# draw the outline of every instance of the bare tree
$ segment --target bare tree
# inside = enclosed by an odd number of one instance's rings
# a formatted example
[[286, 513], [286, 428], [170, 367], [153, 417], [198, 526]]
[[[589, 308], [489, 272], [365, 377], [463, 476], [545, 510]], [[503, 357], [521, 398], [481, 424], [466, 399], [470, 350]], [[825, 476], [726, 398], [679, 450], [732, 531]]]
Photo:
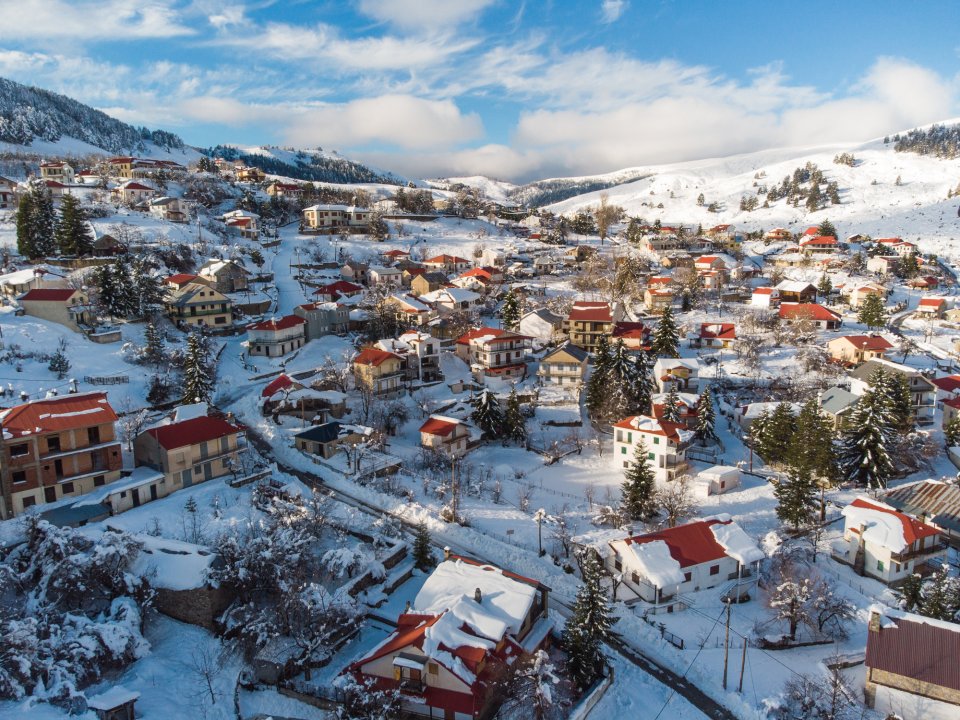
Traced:
[[600, 196], [598, 207], [594, 210], [594, 214], [598, 232], [601, 238], [601, 243], [607, 238], [610, 226], [619, 221], [623, 214], [623, 208], [609, 203], [609, 198], [608, 194], [604, 192]]
[[338, 361], [328, 354], [320, 365], [319, 372], [320, 376], [318, 380], [314, 381], [315, 386], [318, 384], [325, 388], [331, 388], [343, 393], [347, 393], [349, 386], [349, 382], [352, 372], [351, 364], [348, 357], [342, 357]]
[[200, 640], [193, 647], [184, 664], [189, 672], [193, 674], [195, 683], [198, 687], [196, 694], [199, 699], [209, 697], [211, 705], [215, 705], [222, 694], [216, 686], [217, 681], [225, 668], [225, 659], [223, 651], [213, 641], [207, 642]]
[[674, 480], [661, 486], [656, 493], [656, 503], [666, 516], [668, 527], [674, 527], [682, 520], [688, 517], [694, 510], [696, 505], [691, 493], [690, 487], [691, 479], [689, 475], [681, 475]]
[[124, 398], [119, 405], [120, 415], [119, 421], [121, 437], [126, 444], [129, 451], [133, 451], [133, 442], [140, 433], [147, 419], [147, 409], [143, 409], [137, 410], [133, 408], [133, 403], [129, 396]]

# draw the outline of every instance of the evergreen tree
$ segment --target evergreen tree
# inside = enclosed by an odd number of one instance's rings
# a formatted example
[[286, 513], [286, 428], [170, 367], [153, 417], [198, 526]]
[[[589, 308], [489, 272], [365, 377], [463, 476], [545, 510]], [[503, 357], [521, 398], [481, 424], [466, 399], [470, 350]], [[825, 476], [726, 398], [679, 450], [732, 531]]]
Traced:
[[821, 297], [826, 298], [831, 292], [833, 288], [832, 283], [826, 272], [824, 272], [820, 278], [817, 287], [817, 292]]
[[904, 581], [898, 590], [901, 598], [900, 608], [908, 612], [916, 612], [919, 607], [922, 603], [923, 587], [923, 579], [921, 575], [917, 573], [911, 573]]
[[820, 409], [816, 399], [810, 399], [802, 407], [797, 417], [794, 430], [790, 437], [786, 460], [791, 467], [809, 473], [811, 477], [828, 479], [833, 477], [835, 465], [834, 436], [830, 425]]
[[483, 389], [473, 400], [474, 409], [471, 415], [472, 420], [485, 436], [492, 439], [503, 435], [505, 422], [499, 403], [494, 394], [487, 389]]
[[945, 562], [927, 579], [922, 588], [921, 601], [917, 609], [920, 614], [938, 620], [955, 622], [960, 611], [960, 584], [957, 579], [951, 576], [949, 566]]
[[149, 363], [159, 368], [166, 360], [166, 353], [163, 341], [154, 323], [150, 322], [145, 326], [144, 336], [145, 342], [143, 352], [144, 359]]
[[61, 338], [56, 351], [51, 358], [48, 367], [50, 371], [56, 373], [58, 379], [63, 380], [69, 371], [71, 366], [66, 354], [66, 341]]
[[116, 316], [115, 310], [117, 309], [118, 301], [118, 289], [116, 285], [116, 278], [111, 264], [98, 265], [93, 274], [93, 282], [97, 289], [97, 299], [102, 312], [112, 316]]
[[30, 191], [21, 196], [18, 207], [16, 222], [17, 250], [21, 256], [32, 259], [38, 257], [33, 230], [32, 220], [33, 214], [33, 195]]
[[858, 321], [868, 326], [868, 328], [875, 329], [883, 327], [887, 323], [886, 312], [883, 300], [879, 294], [869, 293], [861, 302], [858, 308]]
[[892, 443], [891, 438], [892, 414], [887, 400], [869, 389], [860, 399], [851, 414], [849, 424], [840, 441], [838, 462], [841, 474], [844, 479], [872, 489], [883, 489], [893, 472], [893, 464], [888, 450]]
[[654, 389], [648, 355], [641, 349], [634, 358], [633, 381], [630, 393], [631, 414], [648, 414], [651, 410], [651, 397]]
[[783, 522], [792, 525], [794, 530], [798, 530], [813, 519], [817, 506], [817, 487], [808, 469], [803, 469], [791, 468], [788, 479], [781, 479], [774, 489], [774, 494], [778, 502], [776, 510], [777, 517]]
[[943, 428], [946, 447], [955, 447], [960, 445], [960, 414], [953, 417]]
[[678, 356], [680, 340], [679, 331], [674, 319], [671, 306], [667, 305], [664, 309], [653, 336], [651, 347], [651, 353], [655, 356], [672, 358]]
[[516, 293], [511, 289], [505, 297], [501, 311], [502, 326], [506, 329], [515, 331], [519, 323], [521, 314], [521, 305], [520, 300]]
[[712, 395], [709, 388], [705, 388], [700, 395], [697, 406], [697, 414], [695, 432], [695, 437], [702, 444], [719, 441], [715, 431], [715, 412], [713, 406]]
[[431, 542], [431, 538], [426, 522], [422, 520], [417, 524], [413, 542], [412, 549], [413, 559], [417, 568], [423, 571], [429, 571], [435, 564], [435, 559], [433, 553]]
[[679, 423], [681, 418], [681, 401], [675, 384], [671, 383], [670, 388], [663, 401], [663, 409], [661, 418], [668, 422]]
[[527, 438], [525, 419], [521, 410], [520, 400], [515, 387], [513, 387], [509, 395], [504, 415], [504, 423], [505, 435], [510, 439], [520, 444], [524, 444]]
[[591, 417], [598, 418], [603, 416], [607, 399], [609, 371], [611, 360], [611, 355], [606, 335], [600, 335], [594, 354], [592, 370], [587, 385], [586, 405]]
[[29, 191], [33, 194], [31, 218], [31, 232], [34, 239], [33, 243], [38, 257], [44, 257], [52, 255], [56, 252], [56, 243], [54, 234], [56, 218], [51, 192], [43, 185], [39, 183], [34, 183]]
[[818, 235], [823, 236], [828, 236], [837, 237], [837, 230], [833, 223], [829, 220], [825, 218], [819, 225], [817, 229]]
[[655, 500], [656, 488], [654, 472], [650, 465], [645, 444], [641, 439], [635, 447], [633, 461], [625, 472], [625, 478], [621, 486], [621, 506], [626, 517], [632, 520], [640, 520], [650, 517], [655, 511]]
[[794, 429], [795, 418], [789, 404], [780, 402], [775, 409], [764, 418], [759, 428], [753, 427], [751, 431], [754, 438], [755, 450], [767, 464], [782, 464], [787, 460], [790, 443], [790, 439]]
[[196, 333], [192, 333], [188, 336], [187, 347], [187, 353], [184, 368], [184, 392], [183, 399], [185, 403], [205, 402], [209, 403], [212, 397], [213, 383], [209, 370], [209, 360], [204, 344]]
[[56, 243], [60, 254], [80, 257], [92, 253], [93, 235], [85, 214], [76, 196], [72, 195], [66, 195], [61, 199], [60, 213], [55, 232]]
[[609, 603], [601, 583], [601, 568], [595, 553], [588, 551], [581, 556], [582, 583], [576, 597], [571, 614], [566, 623], [563, 635], [563, 642], [568, 654], [568, 674], [579, 689], [584, 690], [602, 673], [605, 660], [602, 648], [611, 628]]
[[907, 376], [901, 373], [892, 373], [890, 392], [891, 408], [895, 418], [894, 430], [901, 433], [908, 433], [913, 430], [914, 423], [913, 416], [913, 409], [911, 392]]
[[607, 373], [607, 392], [606, 414], [612, 417], [621, 418], [629, 414], [634, 410], [633, 393], [635, 389], [635, 378], [636, 366], [635, 361], [626, 348], [624, 342], [621, 337], [617, 342], [611, 355], [609, 367]]

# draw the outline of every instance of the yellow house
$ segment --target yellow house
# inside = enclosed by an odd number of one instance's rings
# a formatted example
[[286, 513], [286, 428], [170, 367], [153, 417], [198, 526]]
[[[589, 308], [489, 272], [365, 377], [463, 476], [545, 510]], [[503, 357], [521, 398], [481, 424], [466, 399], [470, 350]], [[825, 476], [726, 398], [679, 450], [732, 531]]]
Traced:
[[179, 325], [219, 327], [229, 327], [232, 323], [232, 301], [224, 294], [201, 282], [189, 282], [179, 288], [172, 290], [165, 303], [167, 313], [171, 320]]
[[666, 307], [672, 306], [674, 298], [674, 293], [672, 290], [656, 289], [647, 288], [644, 293], [644, 302], [649, 312], [656, 314], [661, 314]]
[[832, 359], [841, 363], [857, 365], [874, 358], [885, 358], [885, 352], [893, 348], [893, 345], [880, 335], [851, 335], [833, 339], [827, 343], [828, 351]]
[[587, 351], [575, 345], [568, 343], [550, 352], [541, 359], [538, 374], [543, 382], [565, 386], [575, 386], [583, 382], [585, 375], [588, 357]]
[[353, 359], [353, 368], [358, 385], [369, 388], [378, 396], [386, 396], [398, 394], [403, 388], [404, 373], [403, 368], [403, 358], [396, 354], [373, 347], [366, 347]]

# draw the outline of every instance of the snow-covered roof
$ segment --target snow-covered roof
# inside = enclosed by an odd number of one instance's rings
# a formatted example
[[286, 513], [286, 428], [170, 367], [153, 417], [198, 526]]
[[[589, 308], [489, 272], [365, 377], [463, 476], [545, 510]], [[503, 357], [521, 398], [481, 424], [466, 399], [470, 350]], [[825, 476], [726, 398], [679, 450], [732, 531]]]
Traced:
[[136, 540], [144, 545], [130, 569], [137, 575], [153, 574], [150, 580], [152, 586], [173, 590], [186, 590], [200, 587], [205, 584], [208, 570], [217, 556], [209, 548], [171, 539], [144, 535], [135, 535]]
[[842, 514], [845, 518], [845, 528], [861, 533], [864, 541], [877, 544], [895, 553], [901, 552], [920, 538], [939, 535], [938, 529], [914, 519], [907, 515], [884, 503], [866, 498], [860, 497], [843, 508]]
[[178, 422], [195, 418], [208, 416], [209, 412], [209, 405], [205, 402], [198, 402], [196, 403], [186, 404], [178, 406], [175, 410], [173, 422]]
[[661, 588], [673, 585], [678, 585], [684, 582], [684, 574], [679, 563], [672, 557], [668, 545], [662, 539], [640, 544], [632, 543], [625, 545], [632, 558], [644, 576], [650, 580], [656, 586]]
[[87, 698], [87, 706], [92, 709], [106, 711], [117, 708], [127, 703], [135, 701], [140, 697], [140, 693], [136, 691], [132, 691], [127, 689], [121, 685], [115, 685], [108, 690], [97, 695]]
[[74, 507], [81, 507], [102, 504], [112, 495], [165, 479], [164, 474], [146, 466], [139, 466], [134, 469], [129, 476], [95, 489], [94, 491], [81, 497], [78, 501], [74, 503]]
[[[732, 522], [726, 523], [720, 522], [709, 526], [716, 540], [724, 549], [727, 555], [735, 559], [742, 565], [760, 561], [765, 557], [763, 553], [757, 545], [743, 530], [740, 526]], [[727, 468], [727, 470], [736, 470], [736, 468]]]

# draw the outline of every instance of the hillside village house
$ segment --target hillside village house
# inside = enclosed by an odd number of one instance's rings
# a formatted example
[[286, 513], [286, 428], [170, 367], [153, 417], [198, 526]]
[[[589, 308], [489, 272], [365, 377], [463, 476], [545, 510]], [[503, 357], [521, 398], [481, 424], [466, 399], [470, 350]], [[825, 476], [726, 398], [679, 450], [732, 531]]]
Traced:
[[675, 291], [671, 289], [660, 289], [647, 287], [644, 293], [644, 303], [648, 311], [655, 315], [661, 314], [666, 307], [674, 305]]
[[665, 482], [673, 480], [687, 470], [686, 450], [694, 434], [681, 424], [658, 420], [649, 416], [640, 415], [629, 417], [613, 425], [614, 439], [614, 464], [625, 471], [634, 463], [636, 446], [642, 442], [645, 449], [656, 479]]
[[148, 210], [152, 216], [169, 222], [184, 223], [188, 222], [190, 218], [190, 209], [186, 201], [181, 198], [163, 196], [151, 199], [147, 201]]
[[[696, 393], [681, 393], [676, 394], [676, 405], [678, 412], [677, 422], [685, 429], [694, 430], [698, 413], [699, 397]], [[654, 393], [651, 397], [651, 415], [658, 421], [662, 420], [667, 408], [666, 400], [670, 395], [666, 393]]]
[[450, 285], [447, 276], [441, 271], [425, 271], [414, 276], [410, 282], [411, 291], [418, 296], [422, 296], [441, 289]]
[[157, 195], [157, 191], [153, 188], [142, 183], [133, 180], [129, 180], [111, 190], [111, 199], [116, 202], [133, 205], [149, 200]]
[[798, 248], [801, 252], [818, 253], [836, 253], [840, 248], [837, 238], [832, 236], [822, 236], [818, 235], [816, 236], [806, 237], [799, 242]]
[[352, 363], [356, 379], [359, 385], [369, 388], [375, 396], [391, 396], [399, 394], [402, 390], [405, 376], [403, 369], [403, 358], [397, 354], [372, 347], [366, 347], [353, 359]]
[[420, 426], [421, 447], [440, 452], [452, 458], [462, 457], [467, 451], [467, 446], [470, 436], [469, 428], [461, 420], [440, 415], [432, 415]]
[[456, 340], [455, 349], [457, 356], [469, 365], [475, 381], [482, 382], [488, 377], [496, 377], [506, 379], [523, 378], [526, 374], [525, 352], [531, 338], [520, 334], [498, 328], [483, 327], [468, 331]]
[[332, 334], [342, 334], [346, 332], [349, 322], [349, 307], [333, 302], [325, 302], [323, 303], [309, 303], [300, 305], [294, 308], [293, 314], [305, 320], [305, 340], [308, 341]]
[[899, 255], [878, 255], [867, 259], [866, 266], [867, 270], [881, 276], [893, 275], [900, 263], [901, 259]]
[[248, 354], [252, 356], [280, 357], [300, 349], [305, 344], [305, 332], [306, 320], [296, 315], [288, 315], [281, 318], [275, 318], [250, 325], [247, 329], [248, 338], [247, 342]]
[[461, 257], [446, 254], [442, 254], [430, 258], [422, 262], [423, 266], [431, 270], [439, 270], [449, 275], [454, 273], [458, 274], [465, 271], [471, 267], [470, 261]]
[[877, 245], [881, 247], [884, 254], [891, 252], [903, 257], [916, 254], [918, 249], [916, 244], [906, 241], [904, 241], [900, 238], [880, 238], [873, 240]]
[[2, 445], [0, 517], [7, 519], [20, 515], [28, 508], [56, 502], [63, 498], [80, 496], [119, 479], [122, 465], [121, 448], [115, 437], [115, 423], [118, 418], [102, 391], [43, 399], [15, 406], [0, 413], [0, 422], [3, 428]]
[[812, 326], [822, 330], [836, 330], [842, 325], [842, 315], [816, 303], [790, 303], [784, 302], [779, 306], [778, 315], [780, 319], [791, 323], [806, 322]]
[[849, 335], [830, 340], [827, 344], [829, 355], [835, 361], [849, 365], [856, 365], [875, 358], [885, 358], [885, 353], [893, 348], [893, 344], [888, 341], [880, 335]]
[[846, 298], [850, 308], [858, 309], [868, 295], [877, 295], [884, 301], [887, 296], [887, 291], [884, 286], [876, 283], [860, 283], [853, 285], [844, 285], [839, 288], [841, 296]]
[[309, 453], [327, 459], [334, 457], [341, 449], [359, 444], [365, 441], [366, 433], [360, 431], [360, 426], [349, 425], [334, 421], [331, 421], [305, 429], [295, 434], [295, 447], [302, 452]]
[[400, 323], [405, 326], [423, 326], [435, 318], [437, 314], [432, 307], [409, 294], [394, 294], [385, 299], [385, 303], [392, 306]]
[[809, 283], [801, 281], [783, 280], [776, 286], [781, 302], [786, 303], [812, 303], [816, 300], [817, 292], [816, 287]]
[[954, 547], [960, 547], [960, 486], [946, 481], [928, 479], [899, 486], [884, 493], [881, 497], [882, 501], [899, 511], [917, 518], [939, 529], [950, 544]]
[[39, 167], [40, 171], [40, 175], [43, 180], [54, 180], [69, 185], [74, 184], [75, 170], [69, 163], [62, 161], [52, 161], [41, 163]]
[[832, 555], [838, 561], [851, 566], [860, 574], [872, 577], [888, 585], [899, 585], [911, 574], [928, 575], [946, 561], [947, 545], [938, 528], [915, 519], [882, 502], [860, 496], [843, 508], [844, 524], [844, 536], [833, 544]]
[[956, 659], [960, 654], [960, 624], [940, 620], [875, 605], [870, 611], [864, 664], [866, 668], [864, 695], [866, 705], [874, 710], [878, 717], [896, 717], [905, 720], [952, 720], [960, 715], [960, 675], [957, 671]]
[[402, 284], [402, 271], [394, 267], [372, 266], [369, 269], [369, 282], [371, 286], [376, 286], [380, 285], [394, 287], [400, 287]]
[[466, 311], [478, 307], [483, 304], [483, 296], [470, 290], [454, 287], [440, 289], [423, 295], [419, 299], [423, 302], [438, 310], [442, 310], [450, 313], [460, 311]]
[[340, 274], [342, 279], [352, 283], [359, 283], [364, 286], [368, 281], [369, 264], [351, 260], [343, 264], [340, 270]]
[[668, 392], [672, 386], [682, 392], [697, 392], [699, 380], [699, 363], [697, 359], [691, 358], [658, 358], [654, 365], [653, 372], [654, 380], [659, 392]]
[[616, 345], [621, 339], [628, 350], [636, 351], [648, 348], [650, 344], [650, 339], [652, 332], [651, 327], [643, 322], [619, 321], [614, 324], [613, 330], [610, 341], [611, 345]]
[[284, 183], [279, 181], [275, 181], [266, 186], [265, 191], [269, 196], [284, 199], [297, 199], [301, 197], [303, 193], [303, 189], [298, 184], [292, 183]]
[[918, 316], [937, 319], [942, 319], [947, 308], [947, 302], [945, 298], [937, 297], [938, 298], [929, 297], [929, 298], [920, 298], [916, 312]]
[[690, 346], [700, 348], [730, 348], [736, 343], [736, 326], [732, 323], [702, 323], [697, 334], [690, 337]]
[[834, 386], [827, 389], [820, 395], [818, 399], [821, 412], [828, 418], [834, 431], [840, 431], [858, 401], [860, 397], [843, 388]]
[[599, 338], [604, 335], [609, 339], [614, 327], [614, 311], [608, 302], [575, 301], [569, 313], [564, 326], [571, 343], [589, 352], [595, 351]]
[[165, 481], [161, 490], [163, 495], [203, 482], [233, 473], [237, 470], [243, 430], [225, 419], [204, 415], [152, 427], [139, 434], [133, 443], [136, 466], [146, 466], [163, 473]]
[[246, 182], [257, 183], [265, 181], [265, 174], [261, 168], [244, 166], [235, 166], [234, 171], [235, 177], [238, 182]]
[[337, 204], [317, 204], [303, 210], [303, 224], [305, 229], [321, 232], [325, 231], [330, 232], [346, 230], [360, 232], [366, 230], [369, 226], [372, 213], [371, 209]]
[[779, 241], [791, 240], [793, 236], [789, 230], [782, 228], [775, 228], [764, 233], [764, 240]]
[[194, 281], [189, 281], [177, 289], [171, 290], [164, 304], [167, 314], [176, 325], [216, 327], [229, 327], [232, 323], [232, 301], [227, 296], [206, 284]]
[[224, 223], [228, 229], [239, 234], [242, 238], [256, 240], [259, 238], [259, 224], [260, 216], [255, 213], [239, 209], [222, 214], [220, 218]]
[[580, 386], [584, 380], [589, 356], [587, 351], [571, 343], [567, 343], [546, 354], [540, 361], [537, 375], [543, 383], [574, 387]]
[[750, 303], [752, 307], [769, 308], [777, 306], [780, 300], [779, 292], [776, 288], [770, 287], [758, 287], [753, 290]]
[[314, 291], [314, 297], [321, 302], [331, 302], [346, 298], [354, 297], [363, 293], [364, 289], [362, 286], [345, 280], [341, 280], [321, 286]]
[[377, 344], [378, 348], [400, 356], [403, 360], [403, 369], [408, 380], [418, 380], [422, 382], [434, 382], [444, 379], [440, 367], [440, 340], [425, 332], [413, 330], [402, 333], [397, 339], [381, 339]]
[[760, 562], [766, 556], [740, 527], [726, 516], [694, 522], [660, 531], [609, 542], [610, 552], [605, 560], [608, 570], [622, 577], [622, 587], [618, 589], [618, 598], [629, 600], [638, 598], [655, 606], [654, 612], [672, 612], [687, 607], [680, 595], [721, 587], [734, 602], [742, 600], [756, 579]]
[[684, 244], [676, 235], [666, 234], [651, 234], [642, 236], [639, 244], [642, 251], [656, 255], [684, 248]]
[[172, 173], [180, 173], [186, 170], [181, 164], [168, 160], [159, 160], [126, 156], [119, 156], [108, 159], [104, 165], [109, 176], [123, 179], [148, 178], [156, 176], [159, 172]]
[[546, 642], [550, 625], [547, 616], [549, 588], [534, 580], [445, 551], [445, 558], [429, 576], [410, 607], [397, 619], [397, 628], [381, 643], [345, 669], [359, 682], [371, 681], [380, 690], [401, 689], [402, 710], [416, 716], [462, 720], [490, 718], [503, 700], [502, 682], [512, 671], [519, 657], [536, 652]]
[[0, 294], [9, 298], [15, 298], [35, 289], [67, 289], [67, 282], [65, 278], [51, 271], [47, 266], [38, 265], [0, 275]]
[[210, 259], [205, 262], [198, 271], [199, 277], [208, 281], [211, 286], [221, 293], [226, 294], [244, 291], [248, 289], [249, 271], [239, 264], [231, 260]]
[[874, 358], [861, 365], [850, 374], [850, 391], [858, 396], [862, 396], [870, 386], [870, 379], [878, 368], [882, 368], [889, 374], [897, 374], [906, 377], [910, 390], [912, 405], [912, 412], [916, 422], [920, 424], [930, 424], [933, 420], [936, 405], [937, 389], [931, 380], [914, 368], [880, 358]]
[[17, 183], [7, 178], [0, 176], [0, 209], [6, 209], [14, 207], [16, 204]]
[[66, 326], [75, 332], [82, 332], [84, 328], [93, 328], [96, 324], [96, 313], [85, 292], [73, 289], [40, 288], [31, 290], [21, 296], [18, 300], [24, 314], [40, 318]]
[[520, 318], [517, 329], [521, 333], [530, 337], [535, 341], [535, 345], [543, 346], [558, 341], [563, 338], [564, 334], [562, 330], [564, 319], [544, 307], [524, 314]]

